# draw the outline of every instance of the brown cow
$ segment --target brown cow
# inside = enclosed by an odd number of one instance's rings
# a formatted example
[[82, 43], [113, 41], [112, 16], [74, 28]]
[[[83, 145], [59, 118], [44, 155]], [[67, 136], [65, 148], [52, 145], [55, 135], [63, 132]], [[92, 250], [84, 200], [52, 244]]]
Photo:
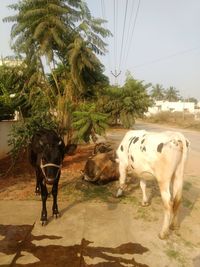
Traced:
[[99, 184], [103, 184], [107, 183], [111, 181], [118, 180], [119, 176], [119, 169], [118, 164], [115, 160], [114, 152], [112, 148], [109, 147], [111, 146], [104, 143], [101, 143], [96, 145], [93, 152], [93, 156], [87, 160], [83, 173], [83, 179], [87, 181]]

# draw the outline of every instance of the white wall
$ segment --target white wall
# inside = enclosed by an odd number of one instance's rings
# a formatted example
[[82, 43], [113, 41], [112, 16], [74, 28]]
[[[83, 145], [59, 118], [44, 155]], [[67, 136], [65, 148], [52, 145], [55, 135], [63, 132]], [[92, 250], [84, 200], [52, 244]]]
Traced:
[[160, 101], [156, 101], [154, 105], [148, 109], [148, 113], [153, 114], [155, 114], [162, 111], [167, 111], [176, 112], [174, 111], [181, 112], [188, 112], [194, 114], [195, 112], [195, 104], [192, 102], [184, 102], [178, 101], [178, 102]]
[[8, 142], [9, 136], [8, 136], [11, 130], [12, 125], [17, 122], [15, 121], [1, 121], [0, 124], [0, 159], [4, 158], [6, 157], [8, 152], [10, 151], [10, 147], [8, 146]]

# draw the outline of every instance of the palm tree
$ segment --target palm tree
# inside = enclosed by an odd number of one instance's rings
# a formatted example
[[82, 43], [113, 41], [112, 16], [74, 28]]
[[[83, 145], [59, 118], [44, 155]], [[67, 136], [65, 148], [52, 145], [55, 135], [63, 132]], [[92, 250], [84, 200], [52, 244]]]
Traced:
[[164, 100], [164, 95], [165, 97], [163, 86], [159, 84], [154, 85], [156, 86], [152, 86], [151, 95], [151, 97], [155, 100]]
[[180, 100], [180, 96], [179, 92], [176, 88], [171, 86], [170, 88], [169, 86], [169, 88], [165, 90], [165, 100], [167, 100], [171, 102]]

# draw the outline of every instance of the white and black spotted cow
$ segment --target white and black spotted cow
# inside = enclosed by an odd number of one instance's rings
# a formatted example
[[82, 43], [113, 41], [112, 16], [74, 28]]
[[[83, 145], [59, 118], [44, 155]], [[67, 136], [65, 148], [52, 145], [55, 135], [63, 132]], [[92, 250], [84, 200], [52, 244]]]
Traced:
[[126, 178], [126, 173], [127, 169], [140, 178], [140, 184], [143, 195], [142, 205], [144, 206], [148, 205], [148, 199], [146, 193], [146, 184], [145, 180], [155, 177], [158, 182], [164, 206], [164, 222], [159, 237], [162, 239], [166, 238], [169, 232], [169, 228], [173, 229], [177, 227], [177, 214], [180, 203], [182, 191], [184, 167], [188, 152], [188, 147], [189, 143], [181, 133], [177, 132], [170, 132], [170, 131], [158, 133], [148, 132], [144, 130], [133, 130], [128, 132], [127, 132], [117, 150], [117, 155], [119, 164], [120, 182], [120, 188], [118, 189], [117, 196], [122, 194]]

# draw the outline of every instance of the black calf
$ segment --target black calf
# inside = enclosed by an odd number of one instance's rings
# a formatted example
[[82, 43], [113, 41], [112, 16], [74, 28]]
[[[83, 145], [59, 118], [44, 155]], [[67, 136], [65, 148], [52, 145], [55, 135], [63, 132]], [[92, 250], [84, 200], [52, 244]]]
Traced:
[[42, 129], [36, 133], [33, 137], [31, 142], [29, 152], [30, 150], [30, 161], [32, 165], [35, 169], [36, 175], [36, 194], [41, 193], [42, 203], [42, 208], [41, 217], [42, 225], [45, 225], [47, 222], [47, 215], [46, 202], [48, 195], [47, 185], [52, 185], [53, 204], [52, 208], [53, 216], [57, 217], [59, 214], [57, 202], [58, 185], [61, 172], [62, 162], [64, 157], [65, 151], [65, 146], [63, 140], [59, 137], [57, 133], [52, 130]]

